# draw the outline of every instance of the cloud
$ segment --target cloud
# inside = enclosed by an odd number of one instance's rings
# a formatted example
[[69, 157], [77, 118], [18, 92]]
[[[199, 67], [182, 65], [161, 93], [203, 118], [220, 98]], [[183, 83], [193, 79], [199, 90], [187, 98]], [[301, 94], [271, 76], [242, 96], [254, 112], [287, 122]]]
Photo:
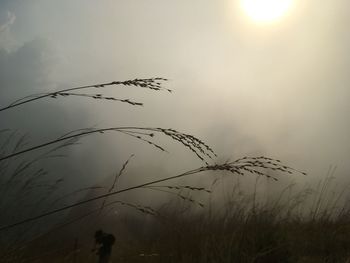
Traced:
[[50, 83], [50, 73], [53, 68], [53, 57], [49, 55], [52, 51], [48, 42], [43, 39], [37, 39], [24, 43], [22, 46], [15, 50], [10, 52], [3, 48], [0, 51], [0, 82], [3, 95], [1, 96], [0, 103], [3, 104], [7, 103], [14, 99], [45, 89]]
[[7, 11], [7, 16], [6, 21], [0, 24], [0, 33], [5, 31], [9, 30], [11, 25], [14, 24], [15, 20], [16, 20], [16, 16], [12, 13], [9, 11]]
[[10, 50], [16, 46], [17, 44], [12, 34], [11, 28], [14, 23], [15, 23], [16, 19], [16, 18], [15, 14], [9, 11], [4, 12], [6, 13], [0, 11], [0, 48], [8, 50]]

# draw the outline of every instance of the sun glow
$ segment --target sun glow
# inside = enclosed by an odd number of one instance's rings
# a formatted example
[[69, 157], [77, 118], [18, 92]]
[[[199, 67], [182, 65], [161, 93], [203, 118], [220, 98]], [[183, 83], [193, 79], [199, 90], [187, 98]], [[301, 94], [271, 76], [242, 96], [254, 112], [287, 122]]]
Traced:
[[241, 5], [246, 14], [254, 21], [258, 23], [268, 23], [273, 22], [277, 20], [286, 15], [292, 6], [293, 0], [241, 0]]

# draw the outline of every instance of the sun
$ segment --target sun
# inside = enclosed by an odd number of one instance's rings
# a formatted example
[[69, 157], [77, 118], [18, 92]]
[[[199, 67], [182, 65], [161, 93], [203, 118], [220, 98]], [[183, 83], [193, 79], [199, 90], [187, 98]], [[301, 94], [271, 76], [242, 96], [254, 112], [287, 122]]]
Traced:
[[270, 23], [278, 20], [288, 13], [293, 3], [293, 0], [241, 0], [241, 5], [246, 14], [256, 23]]

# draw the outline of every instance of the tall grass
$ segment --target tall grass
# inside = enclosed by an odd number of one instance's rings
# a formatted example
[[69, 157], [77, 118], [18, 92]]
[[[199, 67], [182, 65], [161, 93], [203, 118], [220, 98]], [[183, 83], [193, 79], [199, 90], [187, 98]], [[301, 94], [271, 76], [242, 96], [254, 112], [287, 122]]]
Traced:
[[[252, 174], [259, 177], [264, 177], [276, 181], [279, 173], [291, 174], [296, 173], [305, 174], [283, 164], [280, 160], [269, 158], [264, 156], [240, 158], [236, 160], [219, 163], [215, 161], [217, 154], [206, 142], [192, 135], [169, 128], [153, 127], [134, 127], [84, 128], [67, 133], [57, 138], [35, 145], [24, 144], [24, 139], [18, 139], [16, 144], [11, 137], [3, 143], [15, 144], [10, 151], [4, 151], [0, 154], [1, 178], [11, 164], [14, 168], [9, 180], [5, 185], [7, 189], [13, 189], [12, 183], [14, 178], [20, 178], [14, 184], [17, 188], [21, 182], [26, 187], [14, 195], [18, 202], [16, 206], [11, 201], [6, 201], [6, 206], [12, 207], [14, 216], [10, 222], [0, 223], [0, 233], [20, 228], [25, 229], [39, 220], [93, 202], [99, 202], [100, 207], [91, 211], [87, 211], [84, 215], [64, 223], [60, 226], [74, 223], [93, 214], [99, 213], [107, 207], [112, 207], [116, 205], [128, 207], [147, 215], [160, 216], [157, 210], [149, 206], [136, 203], [132, 203], [127, 200], [115, 200], [109, 201], [110, 196], [117, 197], [124, 193], [143, 189], [169, 194], [192, 205], [201, 207], [205, 205], [192, 197], [191, 193], [198, 192], [211, 193], [211, 190], [193, 185], [178, 185], [169, 183], [177, 179], [192, 176], [198, 176], [204, 173], [225, 172], [233, 176], [243, 176], [247, 174]], [[32, 161], [28, 160], [40, 150], [46, 150], [46, 155], [74, 144], [76, 141], [92, 135], [101, 135], [108, 132], [122, 134], [147, 144], [163, 152], [167, 151], [166, 147], [158, 142], [159, 137], [164, 136], [178, 143], [191, 152], [201, 161], [203, 165], [182, 173], [156, 180], [146, 181], [122, 189], [118, 188], [118, 179], [123, 173], [129, 161], [126, 161], [120, 171], [115, 177], [111, 186], [102, 188], [105, 192], [82, 200], [55, 208], [48, 205], [45, 210], [41, 212], [24, 210], [20, 195], [26, 193], [25, 189], [31, 189], [30, 194], [37, 190], [30, 188], [31, 182], [35, 182], [37, 187], [39, 186], [37, 177], [46, 177], [42, 170], [29, 176], [27, 181], [17, 175], [27, 172], [30, 166], [45, 155], [41, 155]], [[129, 99], [103, 96], [103, 87], [113, 86], [145, 88], [154, 91], [172, 91], [163, 87], [161, 83], [167, 80], [163, 78], [150, 78], [119, 81], [69, 88], [52, 92], [31, 95], [15, 101], [7, 106], [0, 108], [0, 113], [22, 107], [29, 103], [37, 103], [43, 99], [52, 99], [70, 97], [80, 97], [102, 101], [107, 100], [126, 103], [132, 106], [140, 106], [144, 104]], [[234, 215], [244, 221], [237, 221], [238, 225], [246, 224], [250, 230], [252, 217], [256, 222], [256, 227], [264, 218], [264, 213], [259, 212], [260, 207], [254, 207], [254, 213], [260, 213], [259, 217], [246, 216], [247, 210], [242, 214]], [[227, 220], [227, 214], [225, 218], [219, 217], [206, 221], [191, 222], [194, 218], [198, 221], [198, 216], [192, 216], [188, 218], [192, 224], [196, 223], [206, 228], [214, 227], [221, 220]], [[43, 200], [47, 201], [49, 195], [61, 181], [58, 180], [49, 185], [51, 192], [44, 195]], [[210, 241], [203, 237], [195, 242], [199, 244], [205, 240]], [[178, 253], [184, 256], [183, 248], [179, 247]], [[67, 195], [74, 195], [81, 190], [77, 190]], [[100, 92], [85, 93], [92, 89]], [[6, 189], [1, 194], [8, 196]], [[1, 205], [0, 209], [4, 211], [5, 207]], [[173, 219], [179, 220], [183, 218], [174, 217]], [[182, 193], [187, 190], [188, 196]], [[195, 252], [194, 248], [189, 247], [191, 251]], [[268, 215], [273, 218], [273, 213]], [[210, 221], [210, 225], [204, 225]], [[186, 231], [188, 235], [192, 231]], [[216, 178], [212, 177], [213, 183]], [[35, 199], [38, 203], [40, 198]], [[8, 260], [16, 261], [7, 257]], [[84, 189], [89, 190], [94, 187]]]
[[[341, 212], [331, 217], [326, 216], [333, 210], [329, 207], [317, 208], [309, 205], [313, 199], [318, 198], [323, 184], [327, 181], [328, 187], [331, 191], [336, 190], [326, 179], [320, 182], [320, 186], [308, 191], [297, 191], [292, 188], [291, 194], [285, 195], [285, 188], [280, 190], [279, 194], [273, 200], [265, 199], [263, 194], [255, 190], [251, 192], [237, 187], [232, 187], [231, 196], [218, 205], [212, 198], [205, 199], [203, 209], [199, 209], [196, 203], [189, 202], [176, 196], [157, 208], [153, 208], [147, 213], [147, 207], [141, 208], [136, 204], [138, 214], [118, 207], [119, 212], [117, 216], [112, 213], [105, 215], [102, 222], [104, 227], [116, 234], [117, 242], [113, 254], [113, 262], [228, 262], [248, 263], [257, 262], [261, 263], [270, 262], [329, 262], [346, 263], [350, 258], [350, 211], [344, 202], [337, 198], [337, 206]], [[43, 246], [50, 255], [36, 258], [36, 262], [63, 262], [70, 262], [72, 253], [75, 226], [65, 228], [68, 234], [63, 237], [57, 238], [57, 231], [45, 237], [30, 245], [30, 250], [26, 251], [27, 259], [35, 257], [33, 251], [39, 251]], [[86, 226], [79, 239], [77, 258], [78, 262], [94, 262], [93, 257], [90, 251], [91, 239], [89, 229], [93, 224], [89, 224], [91, 218], [86, 218], [81, 223]], [[57, 250], [57, 243], [66, 240], [60, 251]], [[174, 186], [176, 190], [184, 191], [182, 186]], [[330, 200], [325, 193], [322, 198], [326, 202]], [[319, 211], [319, 216], [313, 217], [315, 209]], [[220, 184], [227, 184], [225, 181], [217, 184], [217, 188], [221, 188]], [[212, 195], [218, 194], [214, 187]]]

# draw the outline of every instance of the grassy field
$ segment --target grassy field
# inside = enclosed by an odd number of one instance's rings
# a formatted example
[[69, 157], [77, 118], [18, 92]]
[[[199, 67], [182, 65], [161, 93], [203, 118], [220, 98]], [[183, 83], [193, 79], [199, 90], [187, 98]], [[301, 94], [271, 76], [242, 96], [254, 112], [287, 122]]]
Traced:
[[[141, 127], [106, 127], [74, 130], [50, 141], [30, 146], [26, 137], [10, 130], [1, 130], [0, 147], [0, 262], [98, 262], [94, 251], [94, 232], [100, 229], [115, 236], [116, 240], [112, 253], [112, 262], [204, 262], [268, 263], [273, 262], [350, 262], [350, 207], [347, 203], [348, 188], [338, 189], [332, 183], [333, 171], [329, 172], [327, 177], [312, 189], [308, 187], [297, 191], [293, 185], [287, 185], [270, 196], [269, 188], [261, 192], [260, 180], [266, 180], [273, 185], [281, 175], [307, 175], [285, 165], [279, 160], [262, 156], [241, 158], [221, 163], [216, 162], [216, 153], [203, 141], [192, 135], [172, 129]], [[156, 139], [163, 137], [177, 143], [190, 152], [202, 163], [201, 167], [168, 177], [160, 175], [155, 179], [145, 181], [138, 175], [136, 184], [124, 187], [119, 185], [119, 179], [127, 170], [127, 166], [133, 155], [128, 158], [106, 187], [93, 186], [76, 190], [62, 196], [62, 192], [56, 194], [65, 178], [52, 179], [41, 165], [48, 166], [48, 159], [60, 156], [61, 150], [72, 146], [81, 138], [105, 133], [122, 134], [155, 148], [162, 152], [167, 150]], [[162, 90], [169, 91], [161, 86], [162, 77], [100, 84], [73, 88], [26, 97], [0, 109], [0, 111], [7, 111], [41, 99], [75, 96], [98, 100], [110, 100], [136, 106], [142, 104], [128, 99], [106, 97], [100, 94], [71, 93], [92, 88], [97, 89], [115, 85], [132, 86], [158, 91]], [[197, 183], [178, 185], [183, 180], [204, 174], [227, 174], [223, 177], [211, 176], [207, 188]], [[237, 178], [252, 178], [249, 191], [238, 182]], [[148, 203], [148, 195], [143, 195], [145, 190], [159, 194]], [[130, 199], [126, 193], [140, 191], [137, 198]], [[76, 194], [86, 195], [77, 200]]]
[[[176, 197], [149, 212], [146, 206], [131, 207], [117, 206], [110, 209], [105, 208], [104, 212], [86, 217], [84, 215], [93, 210], [91, 206], [77, 209], [69, 214], [65, 221], [70, 222], [71, 219], [80, 219], [74, 223], [57, 228], [29, 243], [23, 248], [8, 256], [8, 262], [97, 262], [97, 257], [91, 250], [94, 245], [93, 232], [99, 228], [115, 235], [116, 239], [112, 254], [112, 262], [243, 262], [344, 262], [350, 262], [350, 211], [338, 195], [330, 197], [332, 190], [327, 184], [331, 183], [327, 178], [313, 191], [307, 190], [287, 195], [285, 189], [273, 199], [267, 199], [257, 192], [247, 193], [234, 186], [230, 197], [219, 203], [212, 198], [211, 193], [202, 209], [191, 192], [181, 190], [181, 195], [190, 198], [193, 202]], [[21, 260], [11, 261], [13, 256], [20, 256]], [[100, 207], [101, 202], [95, 206]]]

